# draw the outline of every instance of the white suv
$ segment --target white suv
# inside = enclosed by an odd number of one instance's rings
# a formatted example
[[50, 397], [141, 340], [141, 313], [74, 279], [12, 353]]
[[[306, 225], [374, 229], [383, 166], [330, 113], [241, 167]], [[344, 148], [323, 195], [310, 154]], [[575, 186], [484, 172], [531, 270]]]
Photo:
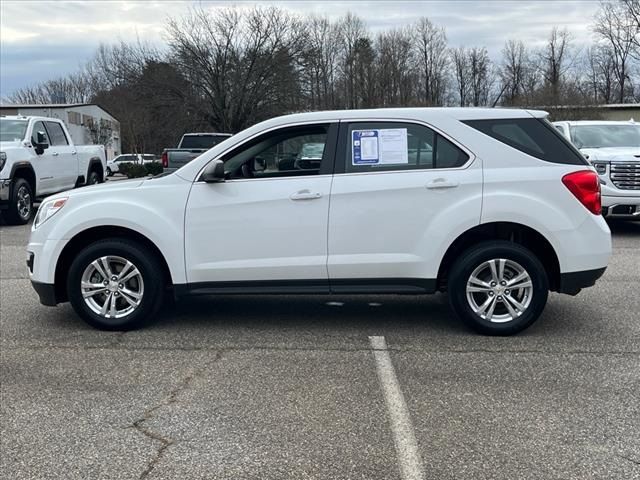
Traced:
[[[611, 254], [611, 234], [600, 213], [600, 189], [597, 174], [574, 147], [537, 111], [488, 109], [383, 109], [305, 113], [276, 118], [256, 125], [220, 143], [173, 174], [149, 179], [115, 183], [53, 196], [40, 206], [28, 246], [28, 264], [33, 284], [45, 306], [70, 301], [78, 314], [94, 327], [113, 330], [131, 329], [156, 316], [164, 296], [192, 294], [421, 294], [447, 290], [452, 308], [461, 318], [481, 333], [505, 335], [517, 332], [532, 324], [544, 310], [549, 290], [575, 295], [603, 275]], [[321, 162], [303, 169], [293, 166], [305, 145], [324, 143]]]

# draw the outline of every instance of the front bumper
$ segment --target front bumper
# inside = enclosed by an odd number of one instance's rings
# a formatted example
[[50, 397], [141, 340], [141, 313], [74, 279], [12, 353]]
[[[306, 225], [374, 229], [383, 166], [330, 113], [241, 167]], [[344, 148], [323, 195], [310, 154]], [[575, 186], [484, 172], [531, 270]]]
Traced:
[[560, 278], [560, 284], [559, 293], [563, 293], [571, 295], [576, 295], [584, 288], [592, 287], [600, 277], [604, 274], [606, 267], [596, 269], [565, 273], [561, 273]]
[[10, 178], [5, 180], [0, 180], [0, 209], [6, 209], [9, 203], [11, 189], [12, 181]]
[[53, 284], [42, 283], [38, 282], [32, 280], [31, 282], [33, 287], [38, 295], [40, 300], [40, 303], [47, 306], [57, 306], [55, 287]]
[[622, 197], [616, 196], [602, 195], [602, 215], [606, 218], [617, 218], [636, 219], [640, 220], [640, 196], [634, 197], [628, 196]]

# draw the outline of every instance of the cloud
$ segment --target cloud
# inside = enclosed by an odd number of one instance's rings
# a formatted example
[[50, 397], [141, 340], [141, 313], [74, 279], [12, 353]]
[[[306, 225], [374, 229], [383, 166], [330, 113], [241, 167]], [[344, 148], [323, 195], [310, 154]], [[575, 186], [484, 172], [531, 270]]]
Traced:
[[450, 46], [486, 46], [493, 58], [498, 58], [505, 40], [510, 38], [523, 40], [528, 46], [540, 46], [553, 26], [567, 27], [572, 34], [576, 44], [586, 44], [592, 36], [589, 27], [599, 4], [591, 0], [555, 1], [347, 1], [340, 2], [320, 1], [280, 1], [258, 2], [204, 1], [126, 1], [113, 2], [91, 1], [2, 1], [0, 20], [0, 95], [6, 95], [17, 88], [73, 71], [90, 58], [99, 44], [138, 39], [161, 46], [168, 17], [175, 17], [186, 13], [190, 7], [199, 6], [209, 9], [232, 8], [244, 9], [274, 5], [300, 15], [315, 14], [335, 20], [350, 11], [362, 17], [373, 35], [385, 29], [400, 27], [414, 22], [418, 17], [427, 16], [435, 23], [446, 28]]

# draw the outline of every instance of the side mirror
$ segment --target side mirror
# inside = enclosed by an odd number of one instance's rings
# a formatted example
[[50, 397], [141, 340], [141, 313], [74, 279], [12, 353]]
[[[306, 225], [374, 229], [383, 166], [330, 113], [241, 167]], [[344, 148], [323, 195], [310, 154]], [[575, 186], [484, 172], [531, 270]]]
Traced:
[[222, 160], [215, 160], [209, 164], [204, 171], [201, 177], [201, 179], [207, 183], [219, 183], [225, 181], [225, 177], [224, 164]]
[[49, 148], [49, 144], [45, 132], [39, 131], [37, 132], [36, 133], [36, 143], [34, 146], [36, 153], [36, 154], [40, 155], [45, 152], [43, 151], [48, 148]]

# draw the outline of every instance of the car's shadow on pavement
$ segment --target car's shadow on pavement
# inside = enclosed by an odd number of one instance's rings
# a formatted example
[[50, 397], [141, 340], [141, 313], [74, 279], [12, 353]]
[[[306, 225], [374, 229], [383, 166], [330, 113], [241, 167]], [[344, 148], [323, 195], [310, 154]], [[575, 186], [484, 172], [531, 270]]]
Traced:
[[609, 220], [608, 224], [612, 233], [615, 234], [627, 234], [627, 233], [640, 235], [640, 220], [635, 221], [617, 220]]
[[207, 296], [183, 298], [163, 311], [154, 324], [161, 328], [184, 327], [205, 327], [214, 324], [221, 324], [237, 327], [303, 328], [342, 329], [369, 327], [418, 327], [432, 330], [468, 332], [466, 328], [453, 314], [448, 305], [446, 295], [439, 294], [428, 296], [359, 296], [330, 295], [322, 296], [284, 296], [270, 295], [248, 296]]

